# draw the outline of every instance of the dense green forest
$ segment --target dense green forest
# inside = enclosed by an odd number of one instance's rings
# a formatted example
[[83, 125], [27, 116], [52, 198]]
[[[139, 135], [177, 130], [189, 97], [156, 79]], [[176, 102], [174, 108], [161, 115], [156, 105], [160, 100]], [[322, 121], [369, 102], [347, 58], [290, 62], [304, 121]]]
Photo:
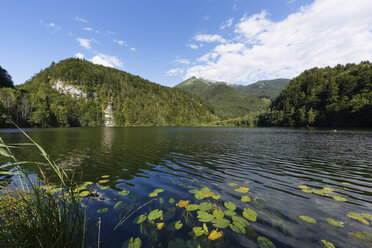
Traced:
[[335, 126], [342, 127], [372, 127], [372, 66], [370, 62], [362, 62], [356, 66], [356, 64], [338, 65], [333, 68], [328, 67], [324, 68], [315, 68], [305, 71], [291, 81], [283, 90], [279, 96], [272, 104], [269, 110], [259, 117], [259, 125], [268, 126], [304, 126], [327, 127]]
[[[156, 84], [137, 76], [115, 69], [94, 64], [85, 60], [70, 58], [51, 65], [23, 84], [15, 87], [5, 87], [0, 89], [0, 111], [22, 126], [37, 126], [42, 127], [57, 126], [103, 126], [105, 121], [104, 112], [107, 106], [112, 106], [112, 114], [116, 126], [144, 126], [181, 125], [196, 125], [208, 123], [218, 120], [211, 105], [190, 93]], [[51, 86], [61, 81], [63, 85], [69, 85], [85, 93], [86, 97], [79, 97], [69, 94], [62, 94]], [[0, 125], [7, 126], [3, 118]]]
[[236, 84], [231, 86], [242, 92], [248, 95], [253, 96], [257, 96], [261, 98], [265, 98], [273, 100], [279, 95], [283, 88], [287, 85], [290, 80], [291, 79], [285, 79], [281, 78], [279, 79], [267, 80], [259, 81], [255, 83], [247, 85], [240, 85]]
[[270, 100], [265, 98], [261, 98], [257, 96], [252, 96], [245, 94], [234, 88], [230, 86], [223, 83], [209, 83], [197, 78], [193, 77], [188, 79], [182, 83], [175, 86], [177, 88], [185, 90], [197, 95], [201, 98], [210, 103], [216, 109], [216, 113], [224, 120], [229, 119], [245, 116], [251, 114], [249, 113], [260, 111], [266, 109], [270, 104]]

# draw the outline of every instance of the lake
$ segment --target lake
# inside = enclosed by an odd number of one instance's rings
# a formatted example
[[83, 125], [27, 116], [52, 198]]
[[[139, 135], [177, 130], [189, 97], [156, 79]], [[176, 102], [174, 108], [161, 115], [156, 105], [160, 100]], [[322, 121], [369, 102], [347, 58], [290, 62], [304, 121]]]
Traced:
[[[336, 247], [367, 247], [371, 245], [372, 221], [372, 130], [319, 130], [272, 128], [150, 128], [74, 128], [26, 129], [27, 133], [47, 151], [51, 157], [80, 183], [93, 182], [89, 187], [91, 194], [83, 200], [87, 207], [89, 236], [87, 246], [96, 247], [98, 229], [96, 223], [101, 218], [101, 247], [119, 247], [131, 237], [139, 237], [144, 247], [193, 247], [200, 243], [202, 247], [275, 247], [321, 247], [320, 240], [330, 242]], [[2, 129], [0, 135], [8, 143], [27, 142], [26, 138], [15, 129]], [[17, 150], [18, 158], [33, 161], [41, 160], [35, 150], [25, 147]], [[128, 212], [143, 206], [114, 231], [115, 227]], [[223, 236], [215, 240], [209, 240], [208, 236], [214, 230], [223, 232]], [[163, 210], [163, 221], [156, 217], [156, 211], [149, 215], [155, 209]], [[37, 167], [29, 167], [33, 172], [38, 173]], [[203, 222], [208, 233], [203, 233]]]

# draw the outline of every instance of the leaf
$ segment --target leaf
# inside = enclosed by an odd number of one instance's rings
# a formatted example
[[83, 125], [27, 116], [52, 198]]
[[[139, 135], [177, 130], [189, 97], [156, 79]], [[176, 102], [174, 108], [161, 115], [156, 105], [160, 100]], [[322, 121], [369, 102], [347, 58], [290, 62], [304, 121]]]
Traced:
[[101, 189], [99, 190], [105, 190], [109, 188], [109, 186], [104, 186], [99, 188]]
[[230, 209], [226, 210], [225, 209], [224, 214], [227, 216], [235, 216], [236, 214], [236, 212], [232, 210], [228, 210]]
[[154, 197], [158, 196], [158, 194], [153, 192], [147, 195], [150, 197]]
[[248, 193], [249, 189], [250, 188], [245, 187], [241, 187], [237, 189], [234, 190], [237, 192], [244, 193]]
[[237, 216], [232, 216], [232, 219], [234, 224], [238, 223], [244, 226], [244, 227], [249, 226], [249, 222], [245, 219], [241, 217]]
[[170, 198], [168, 201], [168, 203], [173, 204], [175, 203], [175, 199], [174, 198]]
[[2, 148], [0, 148], [0, 155], [7, 157], [9, 157], [13, 158], [13, 155], [11, 154], [6, 150]]
[[359, 242], [365, 246], [368, 247], [372, 247], [372, 233], [367, 232], [363, 231], [358, 231], [356, 232], [352, 232], [348, 233], [348, 236], [353, 239]]
[[103, 209], [99, 209], [98, 208], [97, 213], [106, 213], [108, 210], [108, 208], [101, 208]]
[[139, 224], [143, 222], [147, 219], [147, 216], [144, 214], [137, 216], [133, 221], [134, 224]]
[[228, 202], [224, 202], [224, 205], [227, 209], [235, 211], [233, 210], [236, 210], [236, 205], [233, 203], [229, 201]]
[[210, 193], [207, 193], [204, 195], [206, 198], [211, 197], [215, 194], [212, 192], [208, 192]]
[[237, 186], [237, 184], [232, 182], [227, 185], [231, 186]]
[[165, 223], [163, 222], [159, 223], [156, 223], [156, 226], [158, 230], [160, 230], [164, 227]]
[[102, 178], [109, 178], [111, 176], [107, 175], [103, 175], [103, 176], [100, 177]]
[[190, 189], [188, 192], [192, 194], [196, 194], [197, 193], [201, 191], [197, 189]]
[[109, 182], [108, 178], [107, 180], [100, 180], [98, 181], [101, 185], [102, 184]]
[[83, 191], [79, 193], [80, 198], [81, 197], [85, 197], [89, 195], [90, 194], [89, 191]]
[[309, 187], [304, 185], [299, 185], [298, 188], [303, 189], [309, 189]]
[[335, 248], [335, 246], [330, 242], [324, 241], [326, 240], [320, 240], [319, 242], [322, 247], [325, 248]]
[[306, 189], [302, 189], [303, 192], [308, 193], [313, 193], [313, 190]]
[[162, 219], [163, 217], [163, 211], [158, 209], [154, 209], [156, 210], [153, 210], [149, 213], [148, 218], [151, 222], [152, 221], [159, 218]]
[[364, 218], [362, 214], [359, 214], [354, 212], [350, 212], [346, 215], [349, 217], [357, 220], [361, 222], [366, 225], [370, 225], [370, 223]]
[[161, 196], [159, 199], [159, 203], [162, 205], [164, 202], [164, 200]]
[[175, 229], [178, 230], [182, 228], [183, 226], [183, 224], [180, 220], [178, 221], [174, 224]]
[[213, 216], [216, 218], [223, 218], [224, 216], [224, 212], [223, 211], [219, 209], [215, 209], [213, 212]]
[[166, 211], [163, 216], [164, 221], [165, 220], [169, 220], [173, 218], [175, 214], [175, 213], [170, 211]]
[[181, 208], [186, 207], [188, 205], [190, 201], [181, 200], [175, 205]]
[[372, 215], [370, 214], [364, 213], [359, 214], [364, 218], [369, 220], [372, 221]]
[[333, 196], [333, 199], [337, 201], [347, 202], [346, 201], [348, 200], [346, 198], [338, 196]]
[[257, 239], [257, 243], [258, 242], [260, 248], [276, 248], [276, 247], [272, 241], [271, 241], [265, 237], [261, 236], [260, 235]]
[[197, 214], [198, 214], [197, 217], [200, 222], [208, 222], [212, 221], [215, 217], [213, 215], [206, 213], [208, 212], [202, 211], [198, 211]]
[[195, 204], [190, 204], [186, 206], [186, 210], [189, 211], [194, 211], [199, 209], [199, 205]]
[[211, 222], [214, 224], [212, 225], [218, 228], [225, 228], [229, 226], [230, 225], [230, 221], [228, 219], [220, 218], [216, 218], [218, 219], [213, 219]]
[[199, 209], [202, 211], [208, 211], [212, 209], [213, 207], [211, 203], [207, 202], [202, 202], [204, 203], [199, 204]]
[[206, 187], [204, 189], [203, 187], [200, 191], [201, 193], [206, 194], [210, 192], [210, 189]]
[[306, 216], [302, 215], [298, 217], [302, 218], [301, 219], [307, 222], [312, 223], [317, 223], [317, 221], [313, 218]]
[[322, 190], [312, 189], [312, 193], [319, 195], [324, 195], [324, 191]]
[[203, 193], [200, 191], [199, 191], [195, 194], [195, 198], [199, 200], [201, 200], [205, 198], [205, 193]]
[[123, 190], [119, 192], [118, 193], [118, 194], [124, 196], [129, 195], [130, 191], [128, 190]]
[[251, 221], [255, 222], [257, 219], [257, 213], [253, 210], [248, 208], [244, 208], [243, 215], [245, 218]]
[[336, 227], [340, 228], [344, 228], [343, 222], [338, 221], [331, 218], [328, 218], [326, 219], [328, 223]]
[[346, 182], [342, 182], [343, 185], [351, 185], [351, 183]]
[[206, 232], [202, 227], [193, 227], [193, 231], [196, 237], [202, 236], [203, 234], [208, 235], [209, 233], [210, 232]]
[[222, 231], [218, 232], [217, 230], [212, 230], [208, 237], [209, 240], [214, 240], [218, 239], [223, 236], [223, 232]]
[[216, 200], [220, 199], [221, 196], [219, 195], [214, 195], [216, 194], [212, 195], [212, 198]]
[[331, 188], [324, 187], [323, 190], [323, 192], [327, 194], [331, 194], [334, 193], [334, 190]]
[[251, 202], [251, 198], [248, 196], [242, 196], [241, 199], [242, 202]]
[[245, 234], [246, 232], [244, 227], [239, 223], [234, 223], [229, 225], [232, 230], [237, 233], [241, 234]]
[[130, 239], [126, 241], [122, 244], [121, 248], [140, 248], [142, 244], [142, 242], [140, 238], [135, 238], [135, 240], [132, 236]]
[[152, 193], [157, 193], [158, 194], [164, 192], [164, 189], [156, 189], [152, 191], [154, 192]]

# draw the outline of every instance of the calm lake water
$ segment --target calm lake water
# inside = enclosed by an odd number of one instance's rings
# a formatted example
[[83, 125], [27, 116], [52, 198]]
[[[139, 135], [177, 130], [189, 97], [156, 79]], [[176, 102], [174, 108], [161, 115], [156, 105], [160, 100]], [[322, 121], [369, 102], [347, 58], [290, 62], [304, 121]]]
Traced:
[[[96, 247], [98, 217], [102, 220], [101, 247], [121, 247], [124, 241], [132, 237], [141, 237], [143, 247], [166, 247], [170, 246], [187, 247], [185, 242], [192, 239], [192, 227], [202, 227], [203, 222], [199, 222], [197, 211], [186, 211], [175, 204], [181, 200], [190, 200], [189, 204], [212, 203], [212, 208], [205, 211], [211, 214], [214, 209], [227, 210], [223, 202], [231, 201], [237, 208], [225, 213], [242, 217], [244, 209], [254, 210], [257, 214], [257, 221], [249, 220], [249, 226], [244, 226], [240, 234], [229, 226], [217, 229], [224, 232], [222, 238], [212, 241], [205, 234], [195, 239], [204, 247], [259, 247], [258, 237], [266, 237], [277, 247], [321, 247], [319, 240], [331, 242], [337, 247], [367, 247], [372, 244], [362, 232], [372, 233], [372, 196], [372, 131], [356, 130], [310, 130], [267, 128], [67, 128], [52, 129], [27, 129], [28, 134], [42, 145], [56, 162], [72, 173], [79, 182], [93, 182], [89, 187], [95, 196], [86, 198], [89, 228], [92, 234], [88, 243], [88, 247]], [[133, 224], [133, 219], [155, 209], [163, 209], [164, 221], [158, 219], [154, 222], [165, 222], [165, 226], [159, 231], [156, 225], [145, 221], [141, 224]], [[0, 136], [8, 143], [28, 142], [24, 136], [15, 130], [0, 130]], [[23, 148], [17, 151], [18, 158], [28, 160], [40, 160], [39, 156], [30, 148]], [[116, 225], [130, 209], [135, 209], [148, 203], [114, 231]], [[208, 187], [202, 191], [206, 198], [199, 200], [195, 198], [195, 191]], [[343, 228], [331, 225], [326, 218], [342, 222]], [[152, 197], [147, 196], [155, 189], [165, 189], [158, 196]], [[178, 230], [173, 230], [174, 222], [180, 220], [184, 225]], [[315, 219], [316, 223], [307, 222], [298, 216], [307, 216]], [[207, 224], [209, 233], [216, 228], [210, 220]], [[241, 196], [249, 196], [251, 201], [242, 203]], [[216, 200], [209, 193], [208, 189], [221, 198]], [[224, 218], [233, 223], [232, 217], [225, 214]], [[266, 239], [259, 238], [262, 247], [273, 247], [262, 245]], [[234, 190], [244, 186], [241, 193]], [[346, 216], [351, 212], [353, 217]], [[29, 169], [37, 172], [36, 168]]]

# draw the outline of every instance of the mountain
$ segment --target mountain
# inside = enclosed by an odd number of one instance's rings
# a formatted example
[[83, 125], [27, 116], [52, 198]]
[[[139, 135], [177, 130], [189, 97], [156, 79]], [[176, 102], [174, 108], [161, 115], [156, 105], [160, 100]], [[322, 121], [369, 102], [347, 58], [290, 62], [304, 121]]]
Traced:
[[211, 105], [193, 94], [177, 89], [162, 86], [126, 72], [115, 69], [94, 64], [85, 60], [70, 58], [51, 65], [37, 74], [25, 83], [14, 88], [0, 88], [0, 111], [9, 116], [16, 122], [23, 126], [38, 126], [42, 127], [55, 126], [131, 126], [198, 125], [218, 120]]
[[259, 117], [259, 125], [282, 126], [305, 126], [328, 127], [372, 127], [372, 64], [367, 61], [359, 64], [354, 64], [338, 65], [333, 68], [328, 67], [324, 68], [315, 68], [305, 71], [291, 81], [283, 90], [273, 103], [269, 111]]
[[259, 81], [255, 83], [248, 85], [241, 85], [235, 84], [231, 86], [242, 92], [248, 95], [255, 96], [257, 96], [261, 98], [267, 98], [273, 100], [277, 97], [285, 86], [289, 83], [290, 79], [279, 78], [281, 79], [267, 80]]
[[175, 86], [175, 88], [181, 89], [192, 93], [198, 96], [204, 100], [209, 102], [213, 106], [214, 106], [218, 115], [224, 119], [234, 118], [246, 115], [256, 111], [260, 111], [265, 109], [270, 105], [270, 100], [254, 96], [247, 95], [231, 86], [227, 83], [204, 79], [202, 78], [191, 77], [185, 81]]

